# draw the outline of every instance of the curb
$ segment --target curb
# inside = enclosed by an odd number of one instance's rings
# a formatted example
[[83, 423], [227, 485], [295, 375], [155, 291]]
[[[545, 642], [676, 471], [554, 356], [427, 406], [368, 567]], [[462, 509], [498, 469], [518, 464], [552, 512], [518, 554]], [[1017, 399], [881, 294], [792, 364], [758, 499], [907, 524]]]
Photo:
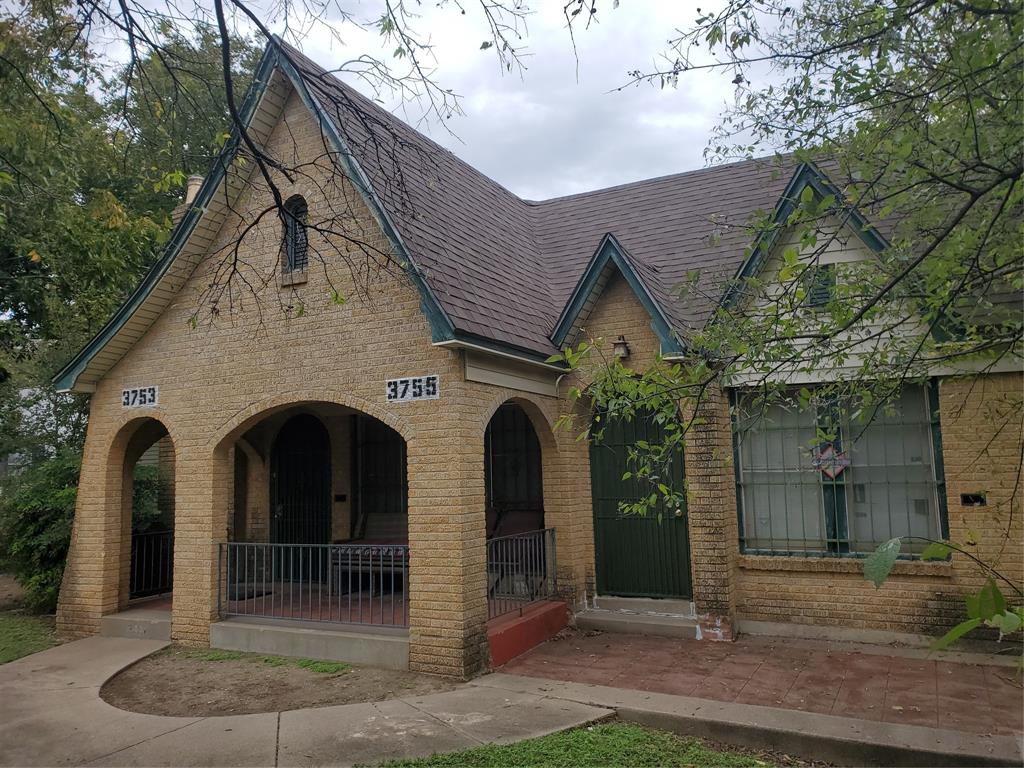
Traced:
[[1021, 766], [1022, 743], [1014, 736], [983, 735], [946, 729], [882, 723], [806, 712], [574, 683], [496, 673], [474, 681], [473, 685], [501, 688], [522, 693], [532, 693], [616, 710], [622, 720], [679, 734], [704, 737], [724, 744], [785, 752], [841, 765], [880, 766]]

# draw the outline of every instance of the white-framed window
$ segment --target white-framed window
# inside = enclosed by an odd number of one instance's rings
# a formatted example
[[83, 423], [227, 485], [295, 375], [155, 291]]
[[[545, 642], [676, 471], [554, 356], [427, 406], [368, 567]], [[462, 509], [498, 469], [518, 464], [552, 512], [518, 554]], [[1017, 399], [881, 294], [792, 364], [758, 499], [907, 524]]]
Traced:
[[[853, 409], [833, 399], [812, 395], [810, 407], [801, 408], [795, 393], [781, 402], [762, 403], [754, 396], [737, 389], [732, 392], [734, 453], [741, 550], [748, 553], [786, 555], [854, 555], [871, 553], [880, 543], [897, 536], [941, 539], [948, 535], [937, 392], [933, 385], [906, 385], [887, 407]], [[910, 538], [906, 551], [919, 552], [928, 542]]]

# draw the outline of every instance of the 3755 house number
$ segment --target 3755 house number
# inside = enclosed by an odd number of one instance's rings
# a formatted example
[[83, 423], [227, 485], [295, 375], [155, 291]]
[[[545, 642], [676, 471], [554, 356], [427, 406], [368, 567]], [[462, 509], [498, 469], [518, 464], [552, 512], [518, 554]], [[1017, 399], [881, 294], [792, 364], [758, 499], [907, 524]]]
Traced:
[[122, 403], [123, 407], [140, 407], [157, 405], [158, 399], [158, 387], [154, 386], [124, 389], [122, 393]]
[[386, 401], [391, 402], [401, 402], [418, 400], [439, 399], [439, 375], [434, 375], [421, 376], [386, 380]]

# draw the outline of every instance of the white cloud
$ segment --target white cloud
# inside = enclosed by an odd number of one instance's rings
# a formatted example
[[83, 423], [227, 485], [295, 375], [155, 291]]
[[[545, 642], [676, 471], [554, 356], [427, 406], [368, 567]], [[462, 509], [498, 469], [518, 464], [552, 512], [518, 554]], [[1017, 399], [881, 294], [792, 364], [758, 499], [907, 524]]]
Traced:
[[[563, 195], [705, 166], [703, 153], [715, 121], [733, 92], [726, 74], [695, 74], [682, 78], [679, 89], [660, 89], [646, 85], [614, 91], [628, 80], [628, 70], [651, 67], [674, 30], [694, 20], [697, 2], [624, 2], [617, 10], [605, 3], [598, 24], [576, 32], [577, 64], [562, 13], [563, 0], [538, 0], [538, 11], [529, 17], [525, 74], [501, 73], [492, 51], [479, 50], [488, 33], [470, 4], [464, 17], [451, 6], [425, 9], [416, 27], [429, 35], [437, 58], [436, 79], [461, 96], [464, 113], [448, 122], [450, 133], [436, 123], [419, 127], [485, 174], [524, 197], [535, 199]], [[346, 49], [342, 49], [321, 29], [303, 40], [303, 51], [324, 66], [335, 66], [354, 50], [379, 45], [373, 32], [346, 34]], [[415, 106], [407, 106], [409, 116], [418, 116]], [[373, 5], [368, 5], [365, 18], [373, 18]]]

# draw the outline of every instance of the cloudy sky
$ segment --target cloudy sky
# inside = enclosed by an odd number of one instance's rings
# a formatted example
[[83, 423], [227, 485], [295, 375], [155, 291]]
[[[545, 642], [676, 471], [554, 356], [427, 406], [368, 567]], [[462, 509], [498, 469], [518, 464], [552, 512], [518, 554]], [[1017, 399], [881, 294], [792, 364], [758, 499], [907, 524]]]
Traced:
[[[700, 73], [681, 79], [678, 89], [643, 86], [613, 91], [628, 80], [628, 70], [651, 68], [675, 28], [692, 23], [700, 0], [624, 0], [617, 9], [604, 2], [599, 23], [576, 33], [579, 76], [562, 10], [563, 0], [533, 0], [528, 25], [524, 74], [502, 72], [492, 51], [479, 50], [488, 33], [474, 3], [466, 3], [464, 16], [451, 6], [438, 9], [429, 4], [414, 27], [426, 38], [428, 33], [436, 54], [436, 80], [462, 97], [463, 114], [448, 122], [453, 135], [435, 124], [425, 126], [430, 136], [482, 171], [524, 198], [541, 199], [704, 167], [704, 152], [713, 124], [734, 93], [728, 73]], [[322, 28], [315, 28], [303, 37], [300, 48], [319, 63], [331, 69], [353, 54], [378, 46], [378, 35], [345, 30], [343, 47]], [[366, 18], [373, 18], [374, 2], [356, 8]], [[423, 112], [410, 105], [413, 117]]]

